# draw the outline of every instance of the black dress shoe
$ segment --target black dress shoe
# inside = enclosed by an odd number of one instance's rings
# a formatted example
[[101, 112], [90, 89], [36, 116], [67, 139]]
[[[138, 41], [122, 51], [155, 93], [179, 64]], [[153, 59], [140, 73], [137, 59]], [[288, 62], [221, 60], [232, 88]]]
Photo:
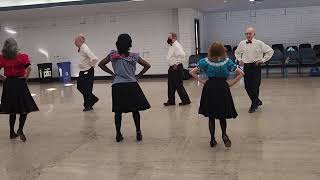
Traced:
[[83, 113], [84, 112], [92, 111], [93, 109], [93, 107], [85, 107], [87, 108], [83, 109]]
[[177, 104], [173, 103], [167, 102], [162, 105], [166, 106], [175, 106]]
[[117, 142], [122, 142], [124, 138], [123, 138], [122, 134], [117, 134], [116, 139]]
[[248, 112], [249, 113], [254, 113], [256, 111], [256, 107], [255, 106], [251, 106]]
[[217, 141], [214, 139], [213, 138], [210, 142], [210, 147], [215, 147], [217, 145]]
[[18, 131], [17, 134], [20, 138], [21, 141], [24, 142], [26, 141], [26, 138], [23, 132], [22, 131]]
[[264, 103], [260, 100], [259, 99], [258, 106], [262, 106], [263, 104]]
[[99, 100], [99, 98], [95, 98], [93, 102], [92, 103], [91, 107], [93, 107]]
[[178, 104], [180, 105], [178, 106], [185, 106], [191, 104], [191, 102], [183, 102]]
[[137, 133], [136, 137], [137, 141], [142, 141], [142, 135], [141, 131], [137, 131]]
[[14, 132], [10, 132], [10, 139], [14, 139], [18, 137], [18, 135]]

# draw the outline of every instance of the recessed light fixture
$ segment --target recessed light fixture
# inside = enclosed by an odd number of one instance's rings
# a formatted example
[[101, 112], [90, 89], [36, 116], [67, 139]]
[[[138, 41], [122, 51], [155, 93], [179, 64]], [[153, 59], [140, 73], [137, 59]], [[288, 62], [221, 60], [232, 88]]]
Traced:
[[31, 96], [33, 97], [37, 95], [32, 93]]
[[227, 3], [229, 1], [225, 0], [224, 3]]
[[10, 28], [6, 27], [5, 26], [4, 31], [10, 34], [16, 34], [18, 33], [14, 30]]
[[249, 0], [250, 2], [254, 2], [256, 0]]

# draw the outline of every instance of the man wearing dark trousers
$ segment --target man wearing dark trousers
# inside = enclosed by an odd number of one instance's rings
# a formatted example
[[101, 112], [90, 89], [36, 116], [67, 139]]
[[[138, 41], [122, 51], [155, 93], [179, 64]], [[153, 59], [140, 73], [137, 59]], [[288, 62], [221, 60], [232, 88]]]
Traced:
[[82, 35], [80, 35], [75, 38], [75, 44], [77, 48], [78, 46], [78, 52], [81, 58], [79, 65], [80, 70], [78, 79], [77, 84], [77, 88], [83, 96], [84, 100], [84, 105], [83, 103], [84, 108], [83, 111], [89, 111], [93, 110], [93, 106], [100, 100], [92, 93], [93, 88], [94, 78], [94, 68], [96, 64], [98, 61], [98, 59], [89, 48], [85, 43], [85, 37]]
[[235, 52], [236, 58], [238, 59], [240, 66], [244, 66], [244, 70], [245, 74], [244, 78], [245, 86], [247, 93], [251, 100], [251, 106], [248, 113], [254, 113], [258, 107], [262, 105], [262, 101], [259, 98], [260, 87], [261, 81], [261, 64], [266, 62], [266, 61], [270, 60], [274, 52], [272, 48], [261, 41], [254, 38], [256, 34], [254, 28], [250, 27], [247, 28], [245, 33], [246, 37], [246, 40], [240, 42], [239, 46]]
[[185, 53], [182, 46], [177, 40], [177, 34], [175, 33], [170, 33], [167, 42], [170, 46], [167, 58], [168, 62], [169, 60], [168, 80], [168, 101], [163, 105], [167, 106], [171, 106], [175, 105], [175, 96], [176, 90], [182, 102], [178, 104], [181, 106], [188, 105], [191, 103], [191, 102], [187, 93], [183, 85], [183, 76], [184, 78], [183, 71], [183, 65], [182, 63], [186, 60]]

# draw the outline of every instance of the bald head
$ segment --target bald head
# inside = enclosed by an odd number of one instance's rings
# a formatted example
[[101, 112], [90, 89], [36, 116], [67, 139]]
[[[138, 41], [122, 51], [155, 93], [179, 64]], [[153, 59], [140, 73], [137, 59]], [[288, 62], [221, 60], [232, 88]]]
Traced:
[[248, 41], [252, 41], [252, 40], [255, 36], [256, 32], [254, 28], [252, 27], [248, 27], [245, 32], [245, 35]]
[[74, 41], [75, 45], [79, 48], [81, 47], [84, 42], [85, 44], [85, 39], [84, 35], [80, 34], [77, 36], [76, 36]]

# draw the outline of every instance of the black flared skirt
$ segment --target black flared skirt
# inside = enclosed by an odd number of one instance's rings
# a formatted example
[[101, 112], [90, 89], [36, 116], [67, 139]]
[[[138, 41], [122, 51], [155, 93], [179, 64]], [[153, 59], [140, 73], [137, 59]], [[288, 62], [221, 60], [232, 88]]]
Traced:
[[3, 89], [0, 108], [0, 113], [3, 114], [27, 114], [31, 112], [38, 111], [40, 111], [39, 110], [33, 98], [30, 93], [29, 89], [27, 85], [26, 79], [24, 79], [16, 77], [9, 77], [4, 81], [3, 85]]
[[232, 97], [228, 83], [226, 82], [227, 78], [210, 78], [205, 84], [203, 88], [199, 110], [199, 114], [201, 114], [207, 117], [218, 119], [229, 119], [236, 118], [238, 115], [234, 106], [233, 98]]
[[112, 85], [112, 111], [115, 112], [120, 112], [125, 113], [139, 111], [143, 111], [148, 109], [151, 107], [142, 90], [137, 82], [132, 82], [130, 83], [120, 83]]

